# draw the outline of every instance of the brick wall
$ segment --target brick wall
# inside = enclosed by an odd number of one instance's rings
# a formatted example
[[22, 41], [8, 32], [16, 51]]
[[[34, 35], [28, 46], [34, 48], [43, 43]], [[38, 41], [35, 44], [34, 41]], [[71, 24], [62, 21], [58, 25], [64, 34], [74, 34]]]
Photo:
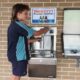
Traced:
[[[57, 9], [57, 24], [55, 25], [58, 29], [57, 42], [57, 54], [59, 54], [57, 65], [57, 76], [56, 80], [80, 80], [80, 68], [76, 67], [76, 60], [74, 59], [64, 59], [62, 56], [61, 44], [61, 40], [60, 36], [62, 31], [63, 25], [63, 9], [66, 8], [71, 7], [69, 8], [73, 7], [76, 8], [80, 8], [80, 0], [0, 0], [0, 80], [9, 80], [9, 78], [11, 75], [11, 65], [7, 60], [6, 54], [7, 52], [6, 53], [7, 49], [7, 29], [10, 22], [11, 12], [11, 7], [16, 3], [23, 3], [27, 4], [31, 7], [56, 7]], [[41, 79], [33, 78], [29, 78], [26, 76], [27, 77], [23, 77], [22, 80], [46, 80], [48, 79]], [[46, 26], [44, 25], [38, 25], [40, 26]], [[33, 25], [31, 26], [37, 26], [37, 25]], [[32, 25], [30, 23], [29, 22], [29, 25]]]

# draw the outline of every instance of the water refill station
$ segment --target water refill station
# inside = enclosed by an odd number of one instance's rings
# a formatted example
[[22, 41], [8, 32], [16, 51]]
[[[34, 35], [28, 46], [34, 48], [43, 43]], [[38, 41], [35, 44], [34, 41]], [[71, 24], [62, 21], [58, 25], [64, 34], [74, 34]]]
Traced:
[[64, 51], [63, 55], [67, 58], [69, 57], [70, 58], [75, 58], [77, 61], [77, 66], [79, 66], [80, 64], [80, 8], [74, 8], [76, 9], [72, 8], [68, 8], [64, 9], [64, 23], [62, 36], [63, 46], [63, 53]]
[[32, 8], [31, 11], [31, 19], [32, 17], [31, 22], [32, 24], [36, 24], [37, 26], [38, 27], [33, 27], [36, 31], [39, 30], [45, 26], [41, 27], [39, 27], [40, 24], [43, 25], [41, 24], [45, 25], [46, 23], [46, 26], [51, 26], [50, 30], [46, 33], [40, 36], [36, 36], [35, 38], [41, 38], [41, 40], [39, 41], [37, 41], [33, 43], [29, 44], [29, 50], [31, 57], [30, 62], [29, 60], [28, 75], [29, 77], [33, 77], [46, 78], [50, 78], [52, 80], [54, 78], [56, 78], [56, 65], [57, 61], [56, 54], [56, 42], [57, 28], [53, 26], [56, 24], [56, 8]]

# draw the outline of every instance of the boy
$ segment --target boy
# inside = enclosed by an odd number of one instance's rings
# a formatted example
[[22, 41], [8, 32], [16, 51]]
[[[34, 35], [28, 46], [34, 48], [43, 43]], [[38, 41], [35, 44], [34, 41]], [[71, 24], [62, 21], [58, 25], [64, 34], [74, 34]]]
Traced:
[[28, 61], [30, 58], [28, 48], [28, 43], [31, 43], [36, 41], [39, 39], [30, 40], [30, 37], [35, 36], [37, 36], [47, 32], [49, 29], [50, 28], [44, 28], [38, 31], [33, 30], [32, 28], [26, 25], [26, 21], [28, 18], [28, 16], [29, 6], [24, 4], [15, 4], [12, 9], [12, 15], [11, 22], [8, 29], [8, 36], [7, 34], [8, 38], [8, 49], [7, 53], [8, 59], [11, 63], [12, 65], [12, 70], [13, 76], [12, 74], [11, 80], [20, 80], [21, 76], [23, 76], [27, 74], [27, 67]]

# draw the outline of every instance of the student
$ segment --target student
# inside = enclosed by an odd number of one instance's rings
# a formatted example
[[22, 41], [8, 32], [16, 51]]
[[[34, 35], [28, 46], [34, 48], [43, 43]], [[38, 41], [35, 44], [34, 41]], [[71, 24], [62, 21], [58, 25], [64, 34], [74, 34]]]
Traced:
[[31, 43], [32, 43], [39, 40], [40, 39], [35, 39], [31, 40], [30, 37], [34, 36], [34, 37], [39, 35], [43, 35], [42, 34], [47, 32], [49, 29], [48, 27], [40, 29], [41, 30], [37, 31], [34, 30], [26, 24], [26, 19], [27, 21], [28, 17], [29, 6], [24, 4], [18, 3], [19, 4], [15, 4], [12, 9], [12, 15], [11, 22], [8, 29], [8, 36], [7, 34], [8, 38], [8, 48], [7, 52], [8, 60], [11, 62], [12, 66], [12, 71], [13, 75], [12, 75], [10, 80], [20, 80], [21, 76], [25, 76], [27, 73], [27, 68], [28, 62], [30, 59], [28, 48], [28, 44]]

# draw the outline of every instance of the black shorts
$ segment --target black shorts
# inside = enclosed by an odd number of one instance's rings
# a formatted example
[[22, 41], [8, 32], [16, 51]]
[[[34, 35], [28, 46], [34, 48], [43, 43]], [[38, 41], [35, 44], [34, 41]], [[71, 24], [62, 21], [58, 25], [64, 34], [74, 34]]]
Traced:
[[20, 76], [25, 76], [27, 73], [27, 67], [28, 61], [15, 61], [17, 62], [12, 62], [12, 71], [13, 75]]

